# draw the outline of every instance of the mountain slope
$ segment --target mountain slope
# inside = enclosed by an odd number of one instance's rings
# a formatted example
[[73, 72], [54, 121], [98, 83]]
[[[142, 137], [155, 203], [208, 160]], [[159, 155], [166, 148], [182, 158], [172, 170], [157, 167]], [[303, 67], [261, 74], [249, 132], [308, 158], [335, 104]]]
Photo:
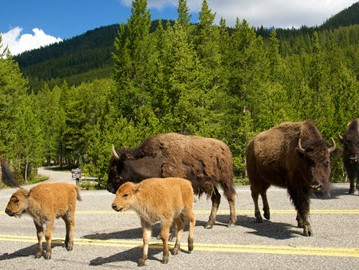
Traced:
[[359, 1], [348, 8], [342, 11], [328, 19], [320, 28], [323, 29], [332, 29], [337, 28], [342, 26], [346, 26], [350, 25], [359, 24]]

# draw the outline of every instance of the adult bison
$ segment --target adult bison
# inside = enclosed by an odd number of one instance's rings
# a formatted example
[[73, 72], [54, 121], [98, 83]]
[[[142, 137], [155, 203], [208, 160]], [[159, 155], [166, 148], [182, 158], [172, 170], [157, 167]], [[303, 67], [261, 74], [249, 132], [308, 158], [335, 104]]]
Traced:
[[135, 182], [139, 182], [146, 178], [161, 177], [178, 177], [190, 180], [195, 194], [200, 195], [205, 193], [212, 199], [212, 207], [208, 222], [205, 227], [212, 228], [215, 222], [218, 208], [220, 204], [221, 196], [217, 188], [217, 183], [221, 186], [230, 206], [230, 213], [229, 226], [235, 225], [237, 218], [235, 211], [235, 198], [236, 194], [233, 184], [233, 178], [232, 155], [227, 145], [221, 141], [215, 139], [196, 136], [184, 135], [173, 133], [168, 133], [151, 137], [144, 141], [138, 148], [132, 149], [123, 149], [116, 151], [113, 147], [113, 155], [110, 161], [110, 168], [108, 176], [107, 190], [115, 194], [120, 185], [127, 181]]
[[246, 149], [247, 169], [251, 187], [252, 196], [255, 206], [255, 216], [258, 222], [263, 222], [258, 203], [259, 193], [263, 201], [264, 218], [270, 220], [270, 212], [266, 192], [271, 185], [282, 187], [287, 189], [290, 197], [297, 211], [297, 217], [298, 227], [304, 228], [303, 234], [306, 236], [312, 236], [312, 231], [309, 219], [309, 212], [310, 196], [312, 192], [328, 192], [330, 184], [329, 179], [331, 170], [330, 161], [330, 155], [333, 154], [336, 147], [334, 140], [332, 147], [324, 140], [315, 125], [309, 120], [302, 122], [288, 122], [272, 128], [259, 134], [253, 139], [249, 143]]
[[350, 186], [349, 193], [352, 194], [355, 192], [355, 186], [354, 182], [356, 177], [356, 187], [359, 191], [359, 117], [350, 122], [346, 131], [345, 134], [339, 136], [340, 140], [343, 144], [343, 161], [348, 177], [350, 181]]

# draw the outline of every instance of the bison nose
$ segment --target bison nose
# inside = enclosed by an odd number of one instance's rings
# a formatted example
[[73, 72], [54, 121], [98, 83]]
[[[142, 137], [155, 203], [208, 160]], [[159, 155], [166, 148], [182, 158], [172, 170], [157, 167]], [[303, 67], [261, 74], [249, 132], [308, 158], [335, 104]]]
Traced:
[[116, 191], [112, 184], [107, 184], [107, 191], [114, 194], [116, 193]]
[[118, 211], [118, 209], [116, 205], [117, 204], [112, 204], [112, 206], [113, 210]]
[[6, 208], [5, 213], [9, 215], [9, 216], [13, 216], [14, 214], [13, 213], [10, 209]]

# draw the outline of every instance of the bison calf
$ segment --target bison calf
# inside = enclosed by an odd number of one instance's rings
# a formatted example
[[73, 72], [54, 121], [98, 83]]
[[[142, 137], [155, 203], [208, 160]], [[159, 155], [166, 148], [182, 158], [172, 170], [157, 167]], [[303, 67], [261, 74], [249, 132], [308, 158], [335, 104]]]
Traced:
[[81, 200], [79, 188], [72, 184], [58, 183], [42, 183], [28, 190], [22, 189], [17, 190], [11, 197], [7, 205], [5, 212], [10, 216], [20, 217], [23, 214], [28, 214], [33, 218], [37, 232], [38, 244], [38, 249], [35, 258], [40, 258], [42, 255], [42, 238], [44, 230], [43, 226], [46, 224], [45, 237], [47, 244], [45, 258], [47, 259], [51, 259], [51, 242], [55, 219], [60, 217], [65, 221], [66, 227], [66, 232], [65, 245], [68, 251], [73, 250], [73, 237], [75, 226], [75, 217], [76, 199]]
[[174, 220], [177, 228], [176, 235], [176, 241], [173, 253], [174, 255], [178, 254], [181, 239], [184, 229], [186, 219], [189, 223], [188, 249], [190, 253], [193, 249], [193, 239], [195, 223], [195, 215], [193, 211], [193, 189], [190, 181], [179, 178], [149, 178], [137, 184], [131, 182], [127, 182], [118, 188], [115, 199], [111, 207], [116, 211], [134, 210], [140, 216], [143, 233], [143, 240], [144, 244], [142, 257], [139, 261], [138, 265], [143, 267], [148, 256], [149, 241], [151, 237], [152, 227], [154, 224], [159, 222], [161, 225], [161, 230], [160, 234], [163, 242], [163, 256], [162, 263], [168, 263], [169, 257], [169, 250], [168, 246], [169, 232], [171, 224]]

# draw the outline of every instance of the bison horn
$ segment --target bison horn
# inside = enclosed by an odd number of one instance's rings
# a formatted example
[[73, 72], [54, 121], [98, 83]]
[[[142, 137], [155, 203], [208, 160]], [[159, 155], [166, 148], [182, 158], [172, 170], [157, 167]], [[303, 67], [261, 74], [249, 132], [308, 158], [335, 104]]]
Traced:
[[341, 142], [343, 140], [343, 136], [339, 133], [338, 132], [338, 136]]
[[333, 138], [331, 138], [331, 139], [333, 143], [332, 148], [331, 146], [328, 150], [329, 153], [332, 153], [336, 148], [336, 144]]
[[305, 149], [302, 147], [301, 142], [301, 138], [299, 138], [298, 143], [298, 149], [301, 153], [305, 153]]
[[114, 145], [112, 143], [112, 151], [113, 155], [115, 158], [115, 159], [119, 160], [120, 158], [118, 154], [115, 149]]

